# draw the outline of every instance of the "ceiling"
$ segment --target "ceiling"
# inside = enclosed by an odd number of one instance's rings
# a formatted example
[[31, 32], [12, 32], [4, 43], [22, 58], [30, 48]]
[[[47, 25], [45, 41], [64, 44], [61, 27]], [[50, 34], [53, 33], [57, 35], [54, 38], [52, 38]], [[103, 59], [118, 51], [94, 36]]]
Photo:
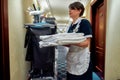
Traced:
[[38, 2], [41, 8], [41, 10], [43, 10], [46, 15], [46, 16], [51, 17], [55, 17], [56, 18], [56, 22], [59, 24], [67, 24], [68, 23], [70, 19], [68, 13], [68, 8], [69, 4], [75, 1], [79, 1], [83, 3], [85, 7], [90, 0], [38, 0]]

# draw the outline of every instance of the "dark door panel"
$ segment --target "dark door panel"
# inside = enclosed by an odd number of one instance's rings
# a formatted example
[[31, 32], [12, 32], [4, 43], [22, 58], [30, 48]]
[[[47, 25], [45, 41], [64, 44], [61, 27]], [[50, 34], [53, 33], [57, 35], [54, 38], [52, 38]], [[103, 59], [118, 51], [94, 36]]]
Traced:
[[102, 1], [98, 0], [94, 0], [94, 3], [91, 4], [91, 14], [92, 12], [91, 16], [91, 20], [93, 33], [93, 37], [91, 43], [91, 48], [92, 56], [94, 56], [92, 60], [94, 64], [95, 71], [100, 74], [101, 78], [104, 79], [104, 75], [105, 63], [105, 39], [106, 33], [105, 35], [106, 28], [105, 23], [106, 25], [105, 19], [106, 21], [106, 12], [105, 14], [106, 10], [105, 11], [106, 7], [106, 0], [100, 0]]

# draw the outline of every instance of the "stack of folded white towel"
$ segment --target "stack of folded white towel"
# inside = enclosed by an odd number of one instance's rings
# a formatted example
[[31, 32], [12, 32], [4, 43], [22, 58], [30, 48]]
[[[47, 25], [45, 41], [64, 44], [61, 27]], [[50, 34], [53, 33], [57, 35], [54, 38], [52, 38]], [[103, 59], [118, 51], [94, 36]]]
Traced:
[[43, 11], [31, 11], [30, 10], [29, 15], [40, 15], [44, 13]]
[[86, 40], [86, 39], [83, 33], [58, 33], [60, 34], [48, 35], [40, 36], [41, 41], [39, 43], [40, 48], [44, 47], [53, 46], [62, 45], [66, 45], [70, 44], [79, 43], [85, 40]]

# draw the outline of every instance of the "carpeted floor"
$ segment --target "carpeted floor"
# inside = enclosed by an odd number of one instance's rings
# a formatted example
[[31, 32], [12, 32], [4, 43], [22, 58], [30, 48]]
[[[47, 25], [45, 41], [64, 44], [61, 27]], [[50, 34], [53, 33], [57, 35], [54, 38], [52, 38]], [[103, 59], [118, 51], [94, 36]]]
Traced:
[[60, 80], [65, 80], [66, 76], [66, 58], [65, 60], [67, 52], [65, 47], [61, 46], [56, 47], [58, 48], [58, 53], [57, 66], [57, 72], [58, 74], [57, 79]]

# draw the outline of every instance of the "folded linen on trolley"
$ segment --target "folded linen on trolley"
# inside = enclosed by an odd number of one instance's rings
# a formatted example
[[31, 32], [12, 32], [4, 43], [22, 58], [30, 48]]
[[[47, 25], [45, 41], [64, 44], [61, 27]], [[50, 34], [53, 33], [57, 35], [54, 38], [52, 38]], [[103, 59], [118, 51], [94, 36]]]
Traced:
[[39, 37], [41, 41], [39, 42], [39, 46], [40, 48], [45, 47], [53, 46], [62, 45], [66, 45], [70, 44], [79, 43], [85, 40], [86, 40], [86, 38], [83, 33], [58, 33], [60, 34], [48, 35], [44, 35]]

